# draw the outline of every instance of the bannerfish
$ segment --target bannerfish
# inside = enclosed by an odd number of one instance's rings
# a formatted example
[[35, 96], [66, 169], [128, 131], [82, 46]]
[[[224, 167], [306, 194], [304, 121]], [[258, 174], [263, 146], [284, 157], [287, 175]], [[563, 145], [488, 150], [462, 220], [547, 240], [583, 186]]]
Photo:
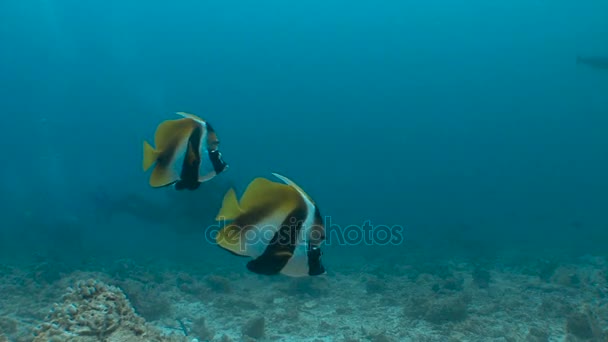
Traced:
[[604, 69], [608, 70], [608, 57], [582, 57], [578, 56], [577, 59], [577, 64], [582, 64], [595, 68], [600, 69]]
[[155, 148], [144, 140], [143, 151], [143, 170], [146, 171], [154, 166], [149, 182], [152, 187], [163, 187], [175, 184], [175, 189], [180, 190], [186, 189], [191, 190], [197, 189], [202, 183], [210, 180], [227, 169], [228, 165], [223, 160], [219, 148], [219, 142], [216, 132], [208, 122], [192, 114], [181, 112], [177, 112], [184, 118], [173, 120], [168, 120], [161, 123], [155, 133]]
[[325, 274], [325, 269], [321, 261], [321, 252], [320, 245], [325, 239], [324, 223], [319, 209], [312, 199], [297, 185], [286, 177], [272, 173], [284, 183], [273, 182], [264, 178], [257, 178], [250, 183], [239, 202], [235, 190], [231, 188], [226, 194], [216, 220], [222, 222], [229, 222], [217, 233], [216, 240], [219, 246], [234, 254], [254, 258], [247, 263], [247, 268], [252, 272], [263, 275], [272, 275], [281, 274], [293, 277], [314, 276]]

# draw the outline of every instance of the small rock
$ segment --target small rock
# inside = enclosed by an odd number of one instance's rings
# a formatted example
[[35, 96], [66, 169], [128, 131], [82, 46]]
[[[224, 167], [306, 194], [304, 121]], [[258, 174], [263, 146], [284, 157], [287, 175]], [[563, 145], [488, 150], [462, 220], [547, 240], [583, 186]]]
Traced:
[[258, 318], [255, 318], [251, 320], [244, 325], [242, 333], [246, 336], [251, 337], [257, 339], [264, 337], [265, 333], [265, 319], [262, 317]]
[[600, 338], [602, 334], [598, 326], [597, 320], [589, 313], [577, 312], [568, 316], [567, 320], [566, 329], [568, 333], [579, 338], [584, 339], [589, 339]]
[[481, 268], [475, 268], [475, 269], [472, 274], [473, 280], [474, 282], [479, 288], [484, 289], [489, 287], [490, 281], [491, 276], [489, 271], [486, 270]]
[[9, 334], [13, 334], [17, 332], [17, 322], [14, 320], [8, 317], [0, 317], [0, 334], [2, 333]]
[[206, 340], [213, 338], [213, 334], [208, 328], [206, 324], [206, 321], [204, 317], [199, 317], [199, 318], [193, 321], [191, 329], [191, 334], [201, 339]]
[[304, 307], [307, 309], [311, 309], [317, 306], [317, 303], [313, 301], [309, 301], [309, 302], [304, 303]]
[[386, 282], [376, 279], [371, 279], [367, 280], [365, 286], [367, 294], [379, 294], [384, 293], [387, 289]]
[[232, 292], [232, 288], [230, 282], [227, 278], [219, 276], [213, 275], [210, 276], [206, 278], [206, 282], [209, 288], [216, 292], [221, 293], [230, 293]]
[[526, 339], [527, 342], [545, 342], [549, 341], [549, 335], [547, 331], [541, 329], [536, 327], [531, 327], [533, 328], [530, 328], [527, 336]]
[[273, 304], [278, 305], [284, 304], [286, 301], [286, 299], [282, 297], [278, 298], [274, 298], [273, 300]]

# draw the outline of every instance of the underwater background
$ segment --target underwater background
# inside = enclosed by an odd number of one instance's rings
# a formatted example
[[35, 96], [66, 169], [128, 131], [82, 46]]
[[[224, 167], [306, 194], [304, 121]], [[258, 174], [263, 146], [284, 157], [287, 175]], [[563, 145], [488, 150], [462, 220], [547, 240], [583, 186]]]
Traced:
[[[608, 86], [608, 71], [577, 64], [577, 56], [608, 56], [608, 2], [596, 0], [580, 1], [359, 1], [148, 1], [4, 0], [0, 2], [0, 96], [2, 163], [0, 174], [0, 341], [51, 341], [43, 322], [60, 319], [48, 313], [54, 303], [64, 303], [64, 289], [88, 287], [125, 296], [128, 316], [151, 331], [113, 340], [165, 340], [406, 341], [489, 340], [512, 341], [608, 340]], [[262, 277], [247, 272], [244, 259], [234, 257], [205, 239], [205, 229], [213, 224], [225, 192], [232, 186], [241, 192], [254, 177], [270, 177], [273, 171], [289, 176], [307, 191], [336, 228], [366, 224], [403, 227], [403, 241], [390, 245], [326, 243], [323, 258], [328, 274], [317, 278]], [[176, 118], [174, 111], [192, 112], [210, 121], [220, 137], [222, 152], [231, 169], [192, 192], [150, 188], [141, 167], [143, 139], [150, 140], [159, 122]], [[55, 332], [60, 340], [107, 340], [115, 330], [90, 334]]]

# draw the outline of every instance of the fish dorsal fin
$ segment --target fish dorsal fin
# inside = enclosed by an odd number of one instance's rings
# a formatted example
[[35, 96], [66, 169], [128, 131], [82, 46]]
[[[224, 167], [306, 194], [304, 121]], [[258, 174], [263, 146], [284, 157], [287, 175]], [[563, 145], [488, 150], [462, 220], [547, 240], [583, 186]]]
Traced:
[[243, 211], [239, 205], [236, 193], [234, 189], [230, 189], [225, 195], [223, 201], [221, 209], [216, 218], [217, 221], [226, 220], [233, 220], [243, 213]]
[[168, 120], [161, 123], [156, 130], [155, 139], [155, 145], [158, 150], [163, 151], [168, 148], [176, 148], [183, 142], [187, 141], [190, 137], [192, 133], [200, 124], [194, 120], [183, 118], [185, 119]]
[[286, 184], [292, 187], [296, 190], [303, 196], [307, 198], [310, 202], [314, 204], [315, 203], [309, 195], [300, 187], [294, 182], [288, 178], [277, 173], [272, 173], [274, 176], [280, 179]]
[[255, 178], [249, 185], [240, 201], [241, 207], [245, 212], [253, 210], [262, 207], [267, 207], [275, 209], [284, 208], [288, 208], [291, 210], [301, 204], [299, 200], [298, 192], [291, 187], [280, 183], [273, 182], [264, 178]]
[[185, 117], [183, 118], [188, 118], [198, 122], [199, 123], [203, 125], [206, 125], [206, 121], [196, 115], [190, 113], [184, 112], [176, 112], [176, 114]]

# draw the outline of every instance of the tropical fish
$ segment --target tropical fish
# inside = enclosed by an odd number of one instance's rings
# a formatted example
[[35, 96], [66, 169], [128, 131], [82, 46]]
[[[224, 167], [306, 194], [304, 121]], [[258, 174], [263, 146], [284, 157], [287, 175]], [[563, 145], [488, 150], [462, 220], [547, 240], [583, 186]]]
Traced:
[[227, 169], [228, 165], [223, 160], [219, 149], [219, 141], [215, 131], [208, 122], [192, 114], [177, 112], [185, 118], [174, 120], [168, 120], [161, 123], [157, 128], [155, 135], [155, 148], [144, 140], [143, 168], [145, 172], [154, 165], [149, 183], [153, 187], [162, 187], [174, 184], [177, 190], [195, 190], [204, 182], [208, 181]]
[[581, 56], [577, 57], [577, 64], [582, 64], [587, 65], [594, 68], [600, 69], [604, 69], [608, 70], [608, 57], [579, 57]]
[[246, 264], [248, 269], [256, 274], [269, 275], [283, 274], [294, 277], [324, 275], [325, 269], [321, 262], [320, 244], [325, 240], [325, 232], [323, 220], [318, 208], [312, 199], [297, 185], [286, 177], [274, 173], [272, 174], [286, 184], [273, 182], [264, 178], [257, 178], [250, 183], [239, 202], [234, 189], [229, 190], [226, 194], [216, 220], [229, 222], [218, 233], [216, 240], [219, 246], [234, 254], [254, 258]]

